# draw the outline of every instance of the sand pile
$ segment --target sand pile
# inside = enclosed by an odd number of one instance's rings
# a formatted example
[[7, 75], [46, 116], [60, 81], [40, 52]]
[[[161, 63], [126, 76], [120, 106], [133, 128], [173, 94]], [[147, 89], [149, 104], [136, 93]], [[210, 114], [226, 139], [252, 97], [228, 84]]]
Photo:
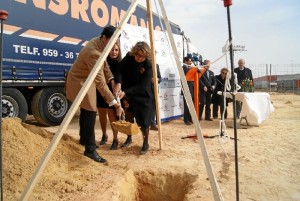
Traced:
[[[49, 144], [54, 134], [33, 125], [21, 124], [20, 119], [11, 118], [3, 120], [3, 172], [4, 196], [5, 200], [17, 200], [27, 184], [41, 158]], [[33, 200], [58, 200], [63, 198], [65, 194], [72, 193], [76, 191], [80, 191], [93, 177], [99, 173], [92, 169], [88, 169], [88, 174], [85, 173], [84, 168], [88, 167], [90, 161], [81, 155], [81, 147], [70, 137], [64, 135], [57, 148], [50, 160], [42, 176], [37, 185], [39, 187], [35, 189]], [[52, 192], [58, 192], [54, 194], [49, 194], [49, 188]], [[72, 176], [65, 173], [70, 171], [72, 172]]]

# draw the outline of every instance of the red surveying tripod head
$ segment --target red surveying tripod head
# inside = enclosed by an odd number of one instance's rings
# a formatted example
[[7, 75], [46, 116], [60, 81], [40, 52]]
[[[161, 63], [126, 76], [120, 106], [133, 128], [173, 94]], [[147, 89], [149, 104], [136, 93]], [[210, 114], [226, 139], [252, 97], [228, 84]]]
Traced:
[[232, 5], [232, 0], [223, 0], [224, 2], [224, 7], [228, 7]]

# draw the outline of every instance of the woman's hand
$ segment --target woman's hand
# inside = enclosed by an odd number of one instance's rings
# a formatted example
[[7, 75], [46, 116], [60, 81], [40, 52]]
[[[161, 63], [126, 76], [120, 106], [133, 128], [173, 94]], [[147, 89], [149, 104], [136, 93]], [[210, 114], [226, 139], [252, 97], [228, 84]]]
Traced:
[[117, 95], [121, 90], [121, 84], [119, 83], [115, 84], [114, 84], [113, 88], [113, 92], [116, 97], [117, 97]]
[[116, 104], [117, 106], [116, 108], [115, 106], [116, 114], [118, 117], [121, 117], [122, 114], [126, 114], [125, 113], [123, 109], [120, 104]]
[[119, 91], [118, 94], [115, 95], [121, 99], [125, 96], [125, 92], [123, 91]]

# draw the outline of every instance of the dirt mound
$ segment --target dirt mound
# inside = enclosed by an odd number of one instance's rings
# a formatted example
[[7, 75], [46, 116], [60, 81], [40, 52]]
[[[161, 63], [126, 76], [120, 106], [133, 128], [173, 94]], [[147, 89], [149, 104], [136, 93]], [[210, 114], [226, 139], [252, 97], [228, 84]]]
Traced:
[[[44, 154], [54, 134], [34, 125], [22, 124], [20, 119], [14, 118], [5, 118], [3, 122], [3, 178], [4, 200], [17, 200], [27, 184], [43, 154]], [[33, 198], [31, 199], [44, 200], [58, 200], [64, 197], [64, 194], [80, 190], [92, 179], [94, 174], [99, 174], [91, 169], [87, 175], [83, 170], [91, 161], [82, 156], [82, 147], [76, 144], [73, 139], [67, 136], [64, 136], [52, 156], [37, 185], [39, 188], [34, 189]], [[42, 189], [51, 189], [59, 193], [50, 195]], [[66, 171], [72, 171], [72, 178], [65, 174]]]

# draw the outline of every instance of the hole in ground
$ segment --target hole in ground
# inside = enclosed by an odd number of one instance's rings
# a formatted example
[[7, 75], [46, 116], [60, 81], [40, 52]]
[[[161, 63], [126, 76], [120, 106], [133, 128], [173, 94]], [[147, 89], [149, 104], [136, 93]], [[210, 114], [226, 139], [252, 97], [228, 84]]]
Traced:
[[183, 201], [190, 190], [194, 182], [198, 177], [198, 175], [194, 175], [184, 172], [180, 173], [176, 172], [169, 172], [161, 170], [145, 170], [136, 172], [128, 171], [123, 179], [119, 181], [117, 185], [118, 193], [119, 200], [145, 201], [151, 201], [155, 200], [166, 201]]

